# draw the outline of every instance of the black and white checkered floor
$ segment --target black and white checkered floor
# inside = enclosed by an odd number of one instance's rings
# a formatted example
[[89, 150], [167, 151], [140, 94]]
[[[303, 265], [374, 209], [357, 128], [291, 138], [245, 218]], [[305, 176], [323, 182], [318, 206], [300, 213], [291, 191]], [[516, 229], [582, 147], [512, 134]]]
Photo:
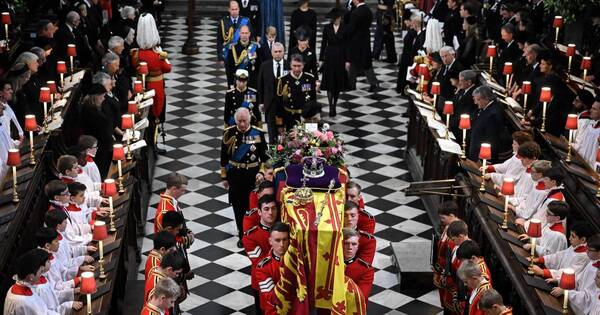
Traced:
[[[254, 302], [250, 286], [250, 264], [243, 251], [236, 247], [237, 238], [232, 209], [227, 203], [227, 191], [219, 184], [219, 163], [225, 83], [224, 72], [216, 66], [214, 34], [217, 24], [215, 20], [203, 19], [196, 32], [200, 53], [194, 56], [184, 56], [179, 51], [186, 38], [184, 18], [167, 19], [163, 27], [164, 47], [170, 54], [170, 59], [173, 64], [173, 73], [167, 75], [167, 143], [169, 154], [158, 159], [150, 205], [142, 251], [145, 255], [151, 248], [152, 223], [159, 192], [163, 190], [165, 174], [177, 172], [190, 177], [189, 192], [180, 199], [188, 227], [195, 232], [196, 240], [188, 252], [195, 278], [188, 282], [191, 294], [181, 306], [187, 314], [254, 314]], [[331, 121], [332, 129], [342, 134], [349, 150], [347, 161], [352, 177], [362, 185], [367, 208], [376, 218], [377, 253], [373, 265], [376, 270], [373, 290], [369, 299], [368, 314], [436, 314], [440, 312], [438, 296], [431, 283], [431, 273], [402, 273], [402, 286], [397, 283], [396, 268], [392, 263], [390, 242], [426, 242], [432, 231], [431, 222], [420, 200], [414, 197], [407, 197], [399, 190], [411, 179], [402, 156], [406, 140], [405, 101], [394, 91], [396, 71], [393, 65], [376, 62], [375, 69], [383, 90], [373, 94], [365, 92], [368, 87], [364, 80], [358, 84], [358, 90], [341, 95], [337, 118]], [[320, 99], [324, 109], [323, 118], [328, 121], [326, 96], [321, 94]], [[138, 274], [138, 279], [143, 281], [143, 272]], [[426, 256], [430, 253], [415, 253]]]

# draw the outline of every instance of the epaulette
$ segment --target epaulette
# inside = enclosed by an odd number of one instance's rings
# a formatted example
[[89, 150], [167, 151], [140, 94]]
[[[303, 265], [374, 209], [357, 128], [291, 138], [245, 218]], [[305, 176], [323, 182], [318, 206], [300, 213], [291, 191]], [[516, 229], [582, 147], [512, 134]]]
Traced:
[[361, 212], [368, 216], [369, 219], [374, 219], [374, 216], [364, 209], [361, 209]]
[[371, 234], [367, 232], [361, 230], [357, 231], [362, 235], [360, 236], [364, 236], [370, 239], [374, 239], [375, 238], [374, 235]]
[[260, 268], [265, 267], [263, 266], [271, 260], [271, 259], [270, 255], [265, 257], [256, 265]]
[[368, 268], [372, 268], [372, 266], [367, 262], [361, 258], [358, 258], [357, 261], [364, 265], [364, 266]]
[[235, 125], [231, 125], [233, 126], [230, 126], [224, 129], [224, 131], [226, 131], [231, 129], [237, 126]]
[[254, 125], [251, 125], [251, 127], [258, 130], [262, 132], [265, 132], [262, 130], [263, 129], [259, 127]]
[[254, 231], [258, 229], [258, 226], [256, 225], [250, 228], [246, 231], [245, 230], [244, 235], [248, 235]]
[[276, 174], [277, 172], [284, 171], [285, 169], [285, 167], [277, 167], [279, 168], [275, 168], [273, 171], [273, 174]]
[[253, 208], [249, 210], [248, 209], [245, 213], [245, 216], [250, 216], [258, 211], [258, 209], [257, 208]]
[[235, 89], [235, 87], [232, 87], [226, 91], [226, 93], [233, 92]]
[[248, 90], [250, 90], [254, 92], [257, 92], [257, 90], [251, 87], [248, 87]]

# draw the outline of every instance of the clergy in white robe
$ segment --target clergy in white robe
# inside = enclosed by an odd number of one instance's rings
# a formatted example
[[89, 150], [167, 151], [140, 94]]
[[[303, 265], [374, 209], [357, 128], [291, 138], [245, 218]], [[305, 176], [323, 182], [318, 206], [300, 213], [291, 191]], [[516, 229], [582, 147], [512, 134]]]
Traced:
[[11, 126], [14, 126], [18, 134], [19, 138], [23, 139], [24, 137], [24, 133], [22, 128], [19, 123], [15, 114], [11, 107], [6, 103], [3, 104], [4, 108], [4, 113], [0, 118], [0, 122], [2, 125], [6, 130], [9, 135], [11, 134]]
[[71, 211], [68, 210], [68, 204], [62, 204], [55, 201], [51, 201], [52, 207], [46, 214], [46, 217], [51, 216], [57, 216], [52, 212], [62, 212], [61, 216], [66, 216], [65, 222], [66, 224], [64, 230], [58, 231], [61, 235], [61, 240], [63, 236], [67, 242], [71, 245], [75, 247], [81, 246], [85, 246], [90, 243], [92, 239], [91, 228], [89, 222], [80, 222], [75, 219], [71, 217]]
[[585, 315], [595, 315], [600, 314], [600, 267], [597, 271], [595, 281], [596, 289], [596, 293], [592, 295], [593, 299], [592, 300], [592, 305], [591, 305], [589, 313]]
[[[4, 122], [3, 124], [4, 119], [0, 119], [0, 178], [4, 178], [8, 171], [7, 162], [8, 152], [10, 149], [17, 148], [21, 143], [17, 140], [13, 140], [10, 135], [10, 129], [6, 127]], [[0, 118], [4, 117], [4, 107], [2, 103], [0, 103]]]
[[35, 294], [31, 288], [33, 284], [38, 282], [42, 273], [45, 262], [40, 259], [35, 249], [25, 253], [18, 258], [16, 266], [17, 268], [16, 282], [7, 292], [4, 304], [3, 315], [56, 315], [60, 314], [49, 309], [42, 299], [36, 294]]
[[[522, 165], [519, 172], [512, 175], [515, 182], [515, 194], [509, 198], [509, 202], [514, 206], [525, 200], [526, 196], [535, 188], [535, 182], [532, 177], [533, 165], [537, 160], [541, 154], [541, 150], [538, 144], [532, 141], [527, 141], [519, 146], [516, 157]], [[542, 175], [538, 173], [535, 177], [541, 179]], [[500, 180], [504, 180], [503, 176]]]

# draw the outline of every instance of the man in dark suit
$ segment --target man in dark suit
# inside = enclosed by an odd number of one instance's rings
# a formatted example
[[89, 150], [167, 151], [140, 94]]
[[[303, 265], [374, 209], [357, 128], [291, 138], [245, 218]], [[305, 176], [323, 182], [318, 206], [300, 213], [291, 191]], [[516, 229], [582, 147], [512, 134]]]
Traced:
[[440, 49], [439, 53], [441, 58], [444, 65], [440, 72], [440, 80], [441, 94], [444, 99], [448, 100], [453, 98], [456, 87], [458, 80], [459, 74], [464, 68], [460, 62], [455, 58], [455, 53], [454, 49], [450, 46], [445, 46]]
[[272, 45], [271, 55], [272, 59], [262, 63], [259, 70], [257, 82], [258, 102], [265, 115], [265, 121], [268, 125], [269, 142], [273, 144], [277, 142], [278, 132], [275, 119], [277, 107], [276, 102], [277, 101], [275, 87], [278, 81], [278, 78], [286, 74], [290, 68], [289, 62], [283, 59], [284, 53], [284, 49], [283, 44], [277, 42]]
[[378, 81], [375, 75], [372, 65], [371, 52], [370, 29], [373, 18], [373, 14], [367, 5], [365, 5], [364, 0], [351, 0], [356, 7], [347, 14], [348, 34], [350, 34], [347, 47], [348, 51], [347, 55], [349, 60], [346, 63], [350, 85], [352, 89], [356, 89], [356, 78], [360, 73], [364, 73], [370, 85], [369, 92], [375, 92], [378, 87]]
[[258, 0], [236, 0], [240, 9], [240, 15], [250, 18], [251, 27], [254, 32], [255, 37], [257, 42], [260, 42], [260, 35], [259, 33], [262, 28], [261, 25], [260, 1]]
[[492, 162], [497, 161], [498, 155], [503, 148], [501, 148], [502, 141], [506, 133], [503, 112], [502, 108], [496, 100], [491, 88], [487, 86], [479, 86], [473, 92], [473, 102], [477, 105], [478, 109], [471, 118], [472, 120], [470, 134], [470, 139], [468, 151], [468, 158], [473, 161], [478, 161], [480, 148], [482, 143], [487, 143], [491, 144], [492, 158]]
[[442, 21], [444, 22], [443, 31], [443, 40], [445, 44], [449, 46], [453, 46], [453, 40], [454, 36], [457, 36], [457, 40], [461, 43], [461, 37], [463, 20], [460, 15], [459, 10], [459, 5], [456, 0], [447, 0], [448, 8], [448, 12]]
[[435, 0], [435, 2], [432, 7], [430, 11], [431, 16], [439, 21], [443, 21], [446, 16], [448, 12], [448, 9], [447, 0]]
[[522, 55], [522, 52], [519, 48], [517, 43], [514, 39], [515, 32], [515, 28], [512, 24], [508, 23], [501, 27], [501, 36], [503, 41], [499, 55], [498, 60], [497, 77], [502, 84], [505, 84], [505, 76], [502, 75], [504, 65], [506, 62], [510, 62], [514, 64]]
[[477, 105], [474, 103], [472, 95], [476, 87], [477, 77], [477, 73], [472, 70], [464, 70], [459, 73], [458, 87], [459, 89], [455, 92], [452, 100], [454, 103], [454, 115], [451, 116], [450, 121], [450, 129], [455, 136], [459, 137], [460, 133], [458, 126], [461, 114], [469, 114], [472, 118], [474, 113], [477, 109]]
[[405, 20], [406, 25], [408, 30], [407, 33], [403, 39], [403, 46], [399, 64], [398, 65], [398, 71], [396, 91], [401, 94], [406, 86], [406, 80], [407, 68], [413, 63], [413, 59], [417, 53], [419, 49], [421, 49], [424, 42], [424, 38], [425, 32], [422, 31], [422, 20], [420, 15], [412, 15], [409, 19]]

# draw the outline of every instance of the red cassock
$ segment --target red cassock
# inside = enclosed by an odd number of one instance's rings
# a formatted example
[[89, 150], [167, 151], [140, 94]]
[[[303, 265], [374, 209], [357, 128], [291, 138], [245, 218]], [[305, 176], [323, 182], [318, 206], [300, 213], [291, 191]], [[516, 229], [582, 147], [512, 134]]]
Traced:
[[177, 207], [175, 205], [174, 198], [170, 196], [164, 194], [160, 194], [160, 199], [157, 207], [154, 224], [154, 233], [157, 233], [163, 230], [162, 221], [163, 215], [169, 211], [178, 211]]
[[162, 259], [162, 255], [157, 251], [158, 250], [152, 249], [148, 255], [145, 266], [145, 280], [149, 279], [148, 278], [149, 273], [152, 268], [160, 266], [160, 263]]
[[345, 271], [345, 275], [353, 280], [357, 284], [361, 291], [365, 299], [366, 304], [373, 285], [374, 277], [374, 270], [369, 263], [360, 258], [356, 258], [356, 257], [344, 262], [346, 263]]
[[[144, 304], [146, 305], [148, 301], [149, 296], [152, 294], [157, 283], [161, 280], [167, 278], [167, 276], [163, 273], [162, 273], [158, 267], [156, 267], [151, 269], [149, 273], [145, 283], [144, 298]], [[165, 315], [169, 315], [169, 310], [165, 311]]]
[[251, 228], [259, 224], [260, 220], [260, 217], [258, 213], [258, 209], [256, 208], [252, 208], [251, 206], [250, 210], [246, 211], [246, 212], [243, 219], [243, 232], [245, 232]]
[[437, 252], [433, 254], [435, 255], [435, 260], [433, 268], [433, 283], [439, 290], [440, 301], [442, 306], [446, 305], [445, 299], [447, 290], [447, 284], [446, 282], [449, 277], [450, 270], [446, 270], [448, 261], [447, 257], [449, 253], [451, 253], [455, 246], [455, 245], [447, 236], [445, 227], [445, 229], [437, 243]]
[[485, 315], [485, 314], [479, 307], [478, 303], [482, 296], [485, 291], [492, 288], [491, 284], [490, 284], [487, 280], [481, 283], [480, 283], [475, 296], [472, 301], [469, 305], [468, 313], [466, 314], [473, 315]]
[[260, 306], [263, 311], [263, 314], [268, 315], [273, 315], [277, 314], [276, 309], [276, 305], [278, 305], [279, 301], [275, 293], [275, 287], [280, 279], [280, 267], [282, 263], [281, 258], [276, 256], [271, 252], [270, 254], [258, 262], [256, 269], [256, 279], [257, 281], [260, 299]]
[[[147, 303], [146, 302], [140, 314], [141, 315], [161, 315], [161, 310], [157, 307], [151, 304]], [[164, 313], [167, 314], [168, 314], [169, 311], [168, 310]]]
[[376, 241], [375, 237], [371, 234], [364, 231], [359, 230], [360, 237], [359, 240], [359, 246], [357, 254], [357, 257], [365, 261], [369, 264], [372, 264], [374, 257], [376, 249]]
[[[146, 76], [146, 90], [155, 89], [154, 103], [152, 107], [152, 110], [154, 117], [159, 118], [164, 109], [165, 101], [165, 86], [163, 74], [171, 72], [172, 66], [168, 61], [166, 52], [159, 53], [151, 49], [131, 49], [132, 65], [137, 69], [139, 62], [143, 61], [147, 63], [149, 72]], [[137, 80], [141, 80], [141, 76], [139, 76]]]
[[269, 252], [271, 248], [269, 242], [269, 228], [260, 224], [259, 224], [246, 231], [243, 236], [242, 241], [245, 251], [252, 264], [251, 269], [251, 287], [257, 290], [260, 289], [256, 277], [256, 271], [257, 265]]

